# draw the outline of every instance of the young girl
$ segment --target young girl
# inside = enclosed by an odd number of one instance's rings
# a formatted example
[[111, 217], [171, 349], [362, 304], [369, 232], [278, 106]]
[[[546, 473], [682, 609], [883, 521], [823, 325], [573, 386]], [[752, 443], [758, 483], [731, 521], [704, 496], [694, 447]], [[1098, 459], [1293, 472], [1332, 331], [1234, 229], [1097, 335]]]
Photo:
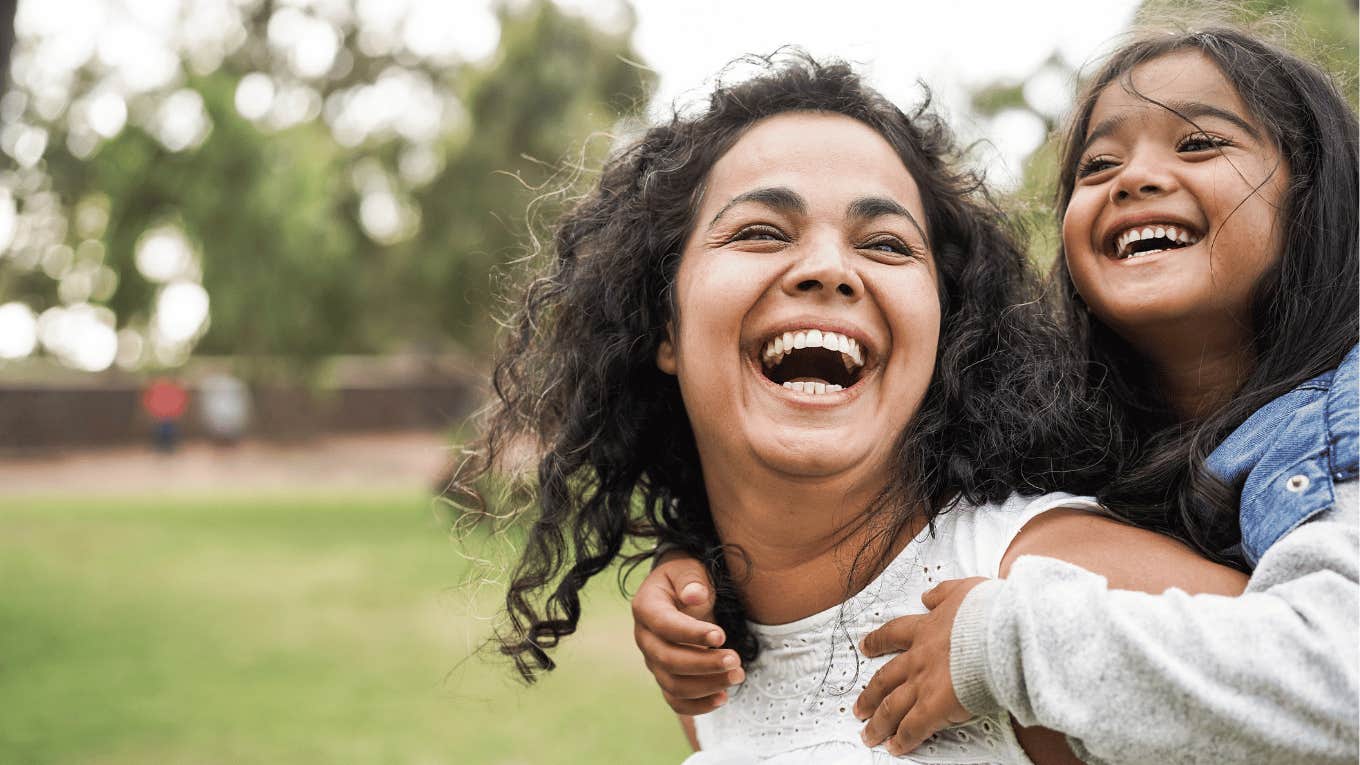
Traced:
[[[1022, 723], [1064, 730], [1078, 755], [1095, 762], [1354, 762], [1357, 756], [1357, 559], [1360, 555], [1356, 515], [1357, 133], [1355, 114], [1318, 69], [1242, 33], [1223, 29], [1136, 41], [1114, 54], [1079, 101], [1067, 140], [1059, 205], [1064, 234], [1058, 276], [1067, 285], [1073, 332], [1091, 357], [1092, 381], [1120, 404], [1115, 434], [1139, 442], [1142, 451], [1099, 496], [1105, 505], [1132, 523], [1178, 535], [1208, 555], [1256, 565], [1247, 594], [1235, 599], [1113, 592], [1101, 577], [1052, 560], [1020, 558], [1004, 580], [952, 582], [926, 595], [931, 614], [898, 620], [868, 638], [866, 653], [908, 649], [878, 673], [856, 705], [869, 745], [888, 739], [908, 750], [948, 723], [1004, 709]], [[701, 643], [703, 632], [656, 596], [670, 592], [701, 601], [700, 575], [674, 560], [661, 566], [635, 600], [639, 642], [658, 676], [675, 672], [677, 650], [688, 651], [686, 695], [669, 695], [693, 711], [720, 701], [721, 679], [705, 674], [716, 658], [657, 641]], [[1011, 551], [1027, 553], [1023, 531]]]

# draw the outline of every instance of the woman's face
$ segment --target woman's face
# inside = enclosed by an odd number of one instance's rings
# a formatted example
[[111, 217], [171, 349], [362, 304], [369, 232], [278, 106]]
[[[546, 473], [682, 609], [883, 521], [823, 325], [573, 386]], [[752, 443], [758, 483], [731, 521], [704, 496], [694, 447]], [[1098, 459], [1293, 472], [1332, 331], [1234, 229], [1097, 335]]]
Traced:
[[1250, 296], [1261, 275], [1279, 259], [1282, 232], [1277, 222], [1289, 172], [1265, 129], [1252, 117], [1235, 90], [1214, 63], [1199, 51], [1181, 51], [1156, 58], [1131, 70], [1135, 95], [1116, 82], [1100, 93], [1092, 113], [1073, 192], [1063, 222], [1063, 243], [1073, 283], [1095, 315], [1136, 345], [1147, 336], [1165, 336], [1166, 330], [1207, 333], [1225, 325], [1239, 335], [1251, 330]]
[[891, 146], [871, 128], [846, 116], [797, 112], [770, 117], [752, 126], [711, 170], [695, 224], [684, 247], [675, 286], [677, 317], [658, 353], [658, 367], [677, 376], [706, 474], [725, 469], [740, 477], [757, 468], [792, 477], [884, 479], [894, 442], [914, 415], [931, 379], [941, 321], [935, 269], [920, 192]]

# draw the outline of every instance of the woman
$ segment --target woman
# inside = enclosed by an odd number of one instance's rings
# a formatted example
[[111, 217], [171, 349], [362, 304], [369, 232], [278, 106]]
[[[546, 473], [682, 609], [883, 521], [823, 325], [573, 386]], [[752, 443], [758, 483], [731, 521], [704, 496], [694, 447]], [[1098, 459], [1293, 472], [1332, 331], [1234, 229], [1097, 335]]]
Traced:
[[[1109, 525], [1110, 549], [1164, 560], [1154, 588], [1187, 573], [1215, 592], [1240, 588], [1240, 577], [1163, 538], [1062, 508], [1094, 506], [1064, 493], [1012, 498], [1013, 493], [1088, 486], [1101, 479], [1107, 447], [1093, 441], [1095, 411], [1080, 398], [1054, 329], [1043, 317], [1020, 252], [974, 178], [953, 170], [949, 131], [923, 111], [909, 117], [861, 84], [849, 69], [798, 59], [745, 83], [717, 89], [705, 114], [654, 128], [606, 165], [599, 184], [559, 225], [551, 271], [531, 286], [494, 379], [501, 403], [469, 478], [485, 472], [515, 433], [537, 435], [541, 449], [532, 528], [506, 598], [510, 625], [501, 645], [526, 677], [554, 666], [546, 651], [577, 626], [580, 587], [617, 558], [630, 537], [654, 537], [705, 559], [719, 587], [718, 618], [755, 679], [820, 660], [828, 672], [821, 683], [762, 696], [773, 718], [764, 741], [750, 738], [751, 700], [732, 704], [733, 724], [716, 723], [700, 735], [705, 746], [744, 757], [758, 750], [794, 762], [867, 752], [844, 694], [866, 682], [873, 667], [841, 649], [912, 605], [933, 576], [997, 575], [1011, 541], [1031, 519], [1046, 513], [1048, 529], [1093, 523]], [[1024, 760], [1006, 721], [989, 718], [954, 742], [964, 762]], [[1041, 736], [1022, 731], [1021, 742], [1038, 754]]]

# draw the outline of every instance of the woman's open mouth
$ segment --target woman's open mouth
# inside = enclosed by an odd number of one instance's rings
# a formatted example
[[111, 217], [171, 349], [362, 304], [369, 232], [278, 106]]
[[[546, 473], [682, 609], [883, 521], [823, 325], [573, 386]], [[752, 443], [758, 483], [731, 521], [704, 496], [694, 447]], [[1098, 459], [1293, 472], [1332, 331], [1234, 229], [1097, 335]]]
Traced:
[[852, 387], [860, 380], [865, 366], [865, 351], [860, 342], [838, 332], [816, 329], [802, 329], [779, 334], [766, 341], [760, 353], [761, 369], [767, 379], [785, 388], [796, 392], [815, 395], [833, 393]]

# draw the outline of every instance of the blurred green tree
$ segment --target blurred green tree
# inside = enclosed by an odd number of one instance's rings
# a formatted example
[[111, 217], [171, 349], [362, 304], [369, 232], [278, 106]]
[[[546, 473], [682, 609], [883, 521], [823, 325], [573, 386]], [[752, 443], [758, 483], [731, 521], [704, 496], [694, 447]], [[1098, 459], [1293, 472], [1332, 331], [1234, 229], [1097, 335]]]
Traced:
[[[91, 307], [127, 341], [144, 346], [143, 365], [180, 364], [191, 350], [256, 360], [243, 372], [304, 371], [316, 360], [338, 353], [487, 346], [494, 331], [492, 271], [527, 251], [534, 219], [526, 213], [538, 197], [545, 212], [564, 195], [578, 168], [599, 158], [608, 141], [580, 145], [583, 136], [609, 130], [645, 105], [654, 79], [629, 46], [634, 19], [627, 7], [609, 28], [540, 0], [498, 5], [499, 47], [480, 64], [425, 53], [366, 26], [340, 3], [334, 13], [268, 1], [246, 4], [239, 37], [205, 65], [191, 43], [178, 48], [185, 75], [149, 92], [128, 94], [113, 104], [114, 128], [92, 126], [109, 78], [95, 56], [81, 66], [60, 109], [43, 109], [41, 88], [19, 81], [6, 119], [44, 140], [35, 156], [0, 175], [0, 184], [17, 198], [21, 230], [7, 256], [0, 256], [0, 303], [20, 299], [38, 312], [61, 306]], [[162, 319], [167, 290], [180, 281], [190, 285], [176, 294], [182, 314], [206, 293], [208, 321], [176, 336]]]

